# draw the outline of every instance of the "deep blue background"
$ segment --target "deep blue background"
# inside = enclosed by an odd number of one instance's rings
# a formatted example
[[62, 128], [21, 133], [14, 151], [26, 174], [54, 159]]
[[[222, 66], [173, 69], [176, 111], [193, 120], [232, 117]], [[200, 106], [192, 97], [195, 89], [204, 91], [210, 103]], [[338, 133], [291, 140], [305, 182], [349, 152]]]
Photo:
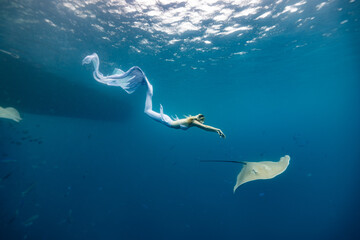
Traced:
[[[47, 53], [60, 55], [58, 70], [23, 57], [17, 58], [1, 52], [0, 107], [12, 106], [19, 110], [23, 119], [19, 124], [0, 118], [0, 239], [281, 239], [359, 239], [359, 220], [360, 118], [359, 29], [357, 20], [358, 6], [356, 2], [347, 11], [349, 22], [338, 27], [331, 37], [325, 38], [319, 33], [335, 27], [324, 14], [315, 31], [298, 32], [290, 28], [255, 45], [263, 50], [213, 61], [211, 53], [189, 55], [176, 62], [163, 61], [167, 54], [171, 57], [172, 49], [153, 55], [138, 56], [125, 48], [122, 55], [90, 41], [87, 46], [79, 47], [74, 54], [61, 55], [61, 48]], [[143, 69], [154, 87], [154, 110], [162, 103], [165, 113], [175, 115], [203, 113], [206, 117], [206, 123], [222, 129], [227, 137], [224, 141], [215, 134], [193, 129], [186, 131], [170, 129], [148, 118], [143, 112], [146, 88], [140, 89], [130, 96], [119, 88], [102, 85], [92, 80], [92, 66], [81, 66], [81, 58], [94, 51], [99, 54], [103, 73], [110, 73], [114, 64], [125, 69], [137, 64]], [[200, 163], [199, 159], [218, 159], [252, 161], [277, 160], [286, 154], [291, 156], [290, 165], [284, 173], [271, 180], [251, 182], [243, 185], [233, 194], [232, 189], [241, 166], [236, 164]], [[225, 37], [212, 42], [228, 47], [218, 57], [239, 46], [233, 39]], [[1, 45], [4, 49], [11, 41], [5, 37], [3, 26]], [[294, 38], [307, 46], [294, 49]], [[205, 59], [195, 70], [197, 58]], [[29, 225], [26, 221], [33, 216], [39, 216]], [[63, 61], [62, 57], [70, 59], [74, 64]], [[343, 18], [336, 15], [334, 23]], [[62, 67], [65, 74], [58, 74]], [[77, 69], [72, 76], [70, 69]]]

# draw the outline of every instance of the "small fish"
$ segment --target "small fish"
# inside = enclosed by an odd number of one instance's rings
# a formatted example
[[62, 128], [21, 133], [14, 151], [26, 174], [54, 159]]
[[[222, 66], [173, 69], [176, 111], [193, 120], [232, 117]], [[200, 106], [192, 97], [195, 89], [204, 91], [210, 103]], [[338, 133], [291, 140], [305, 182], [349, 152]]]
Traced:
[[38, 216], [40, 215], [36, 214], [32, 216], [23, 222], [23, 224], [27, 227], [32, 225], [34, 221], [38, 219], [40, 217]]
[[6, 223], [6, 225], [10, 225], [15, 221], [16, 217], [17, 216], [14, 216], [10, 218]]
[[8, 159], [5, 159], [1, 160], [1, 163], [5, 163], [18, 162], [16, 160], [7, 158]]
[[72, 213], [72, 209], [70, 209], [67, 214], [66, 218], [60, 221], [59, 224], [65, 224], [63, 223], [71, 224], [73, 222]]
[[69, 222], [69, 224], [73, 222], [72, 214], [72, 210], [71, 208], [68, 212], [67, 219], [66, 218], [67, 222], [68, 224]]
[[24, 197], [29, 194], [33, 190], [35, 186], [35, 182], [33, 183], [25, 190], [21, 193], [22, 197]]
[[16, 210], [15, 213], [16, 214], [12, 216], [6, 223], [6, 225], [10, 225], [17, 219], [19, 212], [19, 210]]
[[0, 178], [0, 182], [1, 182], [9, 178], [12, 174], [12, 172], [10, 172], [8, 173], [2, 177]]

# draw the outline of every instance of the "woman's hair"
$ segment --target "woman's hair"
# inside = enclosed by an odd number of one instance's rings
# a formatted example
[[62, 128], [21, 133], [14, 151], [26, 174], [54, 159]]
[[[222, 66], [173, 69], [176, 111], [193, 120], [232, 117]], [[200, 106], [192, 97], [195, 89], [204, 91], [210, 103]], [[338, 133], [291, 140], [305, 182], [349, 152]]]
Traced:
[[197, 116], [197, 120], [202, 123], [204, 123], [205, 119], [205, 116], [202, 114], [198, 114]]
[[185, 115], [185, 118], [192, 122], [192, 121], [196, 120], [202, 123], [204, 123], [205, 119], [205, 116], [203, 114], [199, 114], [195, 116], [187, 115]]

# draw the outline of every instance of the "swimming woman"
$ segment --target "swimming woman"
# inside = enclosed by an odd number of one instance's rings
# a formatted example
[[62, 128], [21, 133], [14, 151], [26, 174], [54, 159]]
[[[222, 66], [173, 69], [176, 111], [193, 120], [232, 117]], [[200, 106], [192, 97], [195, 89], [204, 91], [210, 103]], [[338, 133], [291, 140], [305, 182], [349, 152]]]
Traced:
[[144, 74], [146, 84], [148, 88], [146, 97], [145, 108], [145, 113], [150, 117], [155, 120], [164, 124], [167, 126], [172, 128], [186, 130], [191, 127], [197, 127], [207, 131], [217, 132], [221, 138], [225, 138], [225, 136], [221, 130], [217, 128], [203, 124], [205, 120], [204, 114], [199, 114], [195, 116], [187, 116], [186, 118], [180, 119], [179, 118], [173, 119], [167, 115], [163, 113], [163, 108], [160, 104], [160, 114], [152, 110], [152, 104], [153, 88], [145, 75]]
[[144, 73], [140, 68], [135, 66], [131, 68], [126, 72], [116, 68], [115, 69], [112, 75], [106, 76], [99, 72], [99, 60], [98, 55], [95, 53], [84, 58], [82, 63], [85, 64], [93, 63], [95, 70], [93, 73], [93, 75], [96, 81], [112, 86], [119, 86], [123, 88], [126, 92], [130, 94], [134, 92], [141, 84], [147, 84], [147, 91], [145, 104], [145, 108], [144, 112], [151, 118], [167, 126], [172, 128], [186, 130], [191, 127], [197, 127], [204, 130], [218, 133], [221, 138], [225, 138], [225, 136], [221, 130], [217, 128], [203, 124], [205, 120], [204, 115], [200, 114], [193, 116], [188, 116], [182, 119], [172, 119], [167, 115], [163, 113], [163, 108], [160, 104], [160, 114], [152, 110], [152, 104], [153, 88]]

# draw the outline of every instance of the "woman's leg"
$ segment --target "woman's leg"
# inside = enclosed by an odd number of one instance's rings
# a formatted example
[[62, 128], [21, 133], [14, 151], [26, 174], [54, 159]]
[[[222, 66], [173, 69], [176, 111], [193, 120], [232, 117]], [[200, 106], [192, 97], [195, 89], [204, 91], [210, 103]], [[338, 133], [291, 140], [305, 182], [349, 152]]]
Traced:
[[150, 83], [146, 77], [145, 79], [146, 83], [148, 88], [146, 96], [145, 108], [144, 112], [150, 117], [157, 121], [161, 121], [161, 115], [158, 113], [153, 111], [152, 108], [152, 104], [153, 88], [151, 84]]

